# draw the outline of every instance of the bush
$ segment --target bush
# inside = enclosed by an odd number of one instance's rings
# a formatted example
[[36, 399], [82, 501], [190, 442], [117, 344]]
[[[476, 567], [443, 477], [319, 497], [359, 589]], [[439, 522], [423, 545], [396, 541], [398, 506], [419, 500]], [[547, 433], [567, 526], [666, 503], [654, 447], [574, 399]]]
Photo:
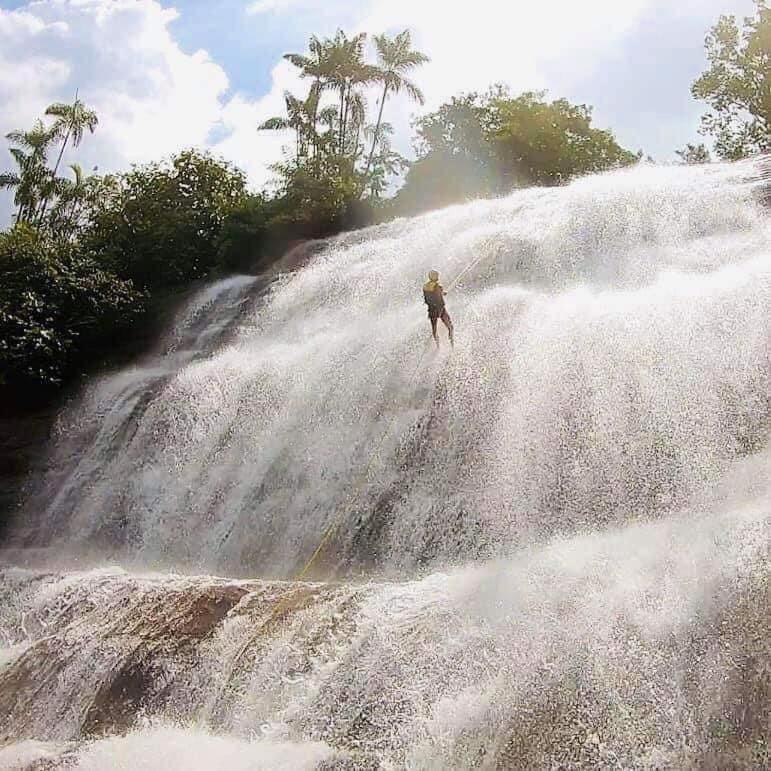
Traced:
[[103, 269], [92, 257], [70, 243], [55, 242], [28, 225], [19, 225], [0, 235], [0, 384], [20, 393], [24, 389], [43, 389], [58, 385], [95, 349], [104, 350], [114, 335], [132, 323], [143, 310], [143, 295], [135, 290], [132, 284]]
[[315, 179], [309, 175], [294, 172], [289, 186], [278, 197], [270, 198], [260, 195], [249, 197], [227, 217], [223, 224], [219, 241], [218, 262], [223, 269], [233, 271], [263, 270], [282, 255], [290, 245], [299, 240], [324, 238], [345, 230], [360, 228], [373, 223], [376, 219], [376, 212], [369, 200], [360, 201], [336, 179]]
[[155, 163], [136, 168], [121, 177], [112, 195], [106, 196], [93, 216], [93, 224], [82, 239], [118, 276], [132, 280], [136, 286], [146, 289], [174, 287], [204, 276], [218, 265], [218, 243], [222, 226], [228, 216], [246, 201], [245, 178], [242, 172], [206, 153], [190, 150], [173, 157], [169, 163]]

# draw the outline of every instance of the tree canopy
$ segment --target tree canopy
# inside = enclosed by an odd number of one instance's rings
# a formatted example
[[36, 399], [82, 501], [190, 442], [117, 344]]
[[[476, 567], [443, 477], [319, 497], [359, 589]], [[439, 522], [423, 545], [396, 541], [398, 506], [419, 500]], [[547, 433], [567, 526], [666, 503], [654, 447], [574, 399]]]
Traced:
[[640, 156], [621, 147], [610, 132], [592, 127], [592, 109], [584, 105], [574, 105], [564, 99], [548, 102], [544, 92], [528, 92], [513, 98], [505, 88], [497, 87], [484, 95], [474, 93], [455, 98], [416, 122], [418, 159], [411, 166], [399, 198], [403, 209], [428, 208], [473, 197], [501, 194], [521, 185], [552, 185], [568, 181], [575, 176], [602, 171], [634, 163]]
[[752, 154], [771, 150], [771, 11], [766, 0], [754, 0], [756, 8], [754, 16], [745, 18], [741, 29], [735, 16], [722, 16], [706, 38], [706, 46], [709, 68], [692, 86], [692, 92], [695, 97], [706, 102], [710, 108], [702, 120], [702, 132], [715, 138], [715, 149], [719, 157], [729, 160], [735, 160]]
[[245, 201], [247, 195], [245, 176], [240, 170], [206, 153], [188, 149], [167, 162], [153, 163], [138, 167], [115, 179], [96, 203], [90, 224], [83, 235], [84, 244], [118, 275], [131, 280], [139, 288], [170, 287], [204, 276], [216, 266], [218, 237], [224, 220]]
[[676, 153], [683, 163], [687, 165], [698, 165], [710, 162], [711, 155], [707, 147], [702, 143], [696, 145], [689, 142], [684, 148], [676, 151]]

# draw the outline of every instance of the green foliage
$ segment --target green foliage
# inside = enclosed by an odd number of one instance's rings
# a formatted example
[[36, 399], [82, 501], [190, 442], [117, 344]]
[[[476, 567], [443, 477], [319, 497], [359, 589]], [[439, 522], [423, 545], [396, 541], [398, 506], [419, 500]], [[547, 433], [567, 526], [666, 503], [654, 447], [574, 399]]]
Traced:
[[[64, 216], [70, 213], [76, 218], [80, 211], [80, 202], [74, 199], [87, 190], [84, 184], [72, 186], [67, 179], [56, 176], [68, 143], [76, 147], [80, 145], [86, 130], [93, 133], [98, 123], [96, 114], [77, 99], [72, 105], [58, 103], [48, 106], [46, 116], [55, 119], [49, 126], [39, 119], [30, 131], [13, 131], [5, 136], [12, 143], [11, 154], [18, 168], [16, 172], [0, 174], [0, 188], [15, 189], [14, 201], [17, 207], [16, 223], [32, 223], [39, 227], [45, 228], [52, 224], [46, 215], [49, 206], [59, 207], [54, 221], [60, 230], [73, 230], [72, 224], [64, 221]], [[53, 144], [61, 141], [57, 160], [52, 170], [47, 165], [48, 154]], [[82, 171], [78, 170], [76, 182], [82, 183]]]
[[228, 271], [246, 271], [259, 269], [262, 258], [270, 247], [272, 207], [270, 201], [262, 195], [248, 197], [228, 215], [223, 223], [218, 242], [218, 262]]
[[316, 161], [305, 159], [300, 162], [290, 161], [275, 167], [281, 183], [277, 196], [251, 196], [229, 215], [223, 224], [218, 251], [218, 259], [225, 268], [232, 270], [260, 270], [282, 255], [286, 248], [299, 239], [312, 239], [326, 237], [345, 229], [371, 224], [375, 216], [370, 203], [359, 202], [357, 194], [361, 183], [361, 176], [354, 171], [347, 159], [332, 155]]
[[203, 276], [217, 266], [217, 248], [221, 228], [226, 218], [243, 203], [246, 197], [245, 178], [242, 172], [206, 153], [188, 149], [164, 163], [153, 163], [136, 168], [119, 178], [111, 194], [102, 196], [92, 216], [93, 222], [84, 236], [84, 242], [119, 276], [132, 280], [138, 287], [150, 289], [175, 286]]
[[745, 18], [741, 31], [735, 16], [722, 16], [706, 38], [706, 48], [710, 68], [692, 85], [692, 94], [697, 98], [706, 101], [710, 108], [702, 120], [702, 132], [715, 137], [715, 150], [720, 158], [732, 160], [771, 150], [771, 11], [766, 0], [755, 0], [756, 16]]
[[131, 285], [105, 270], [90, 256], [68, 242], [56, 241], [27, 224], [18, 224], [8, 232], [0, 234], [0, 384], [16, 390], [56, 385], [69, 375], [96, 342], [108, 339], [132, 323], [142, 310], [142, 297]]
[[698, 145], [688, 143], [685, 148], [676, 151], [676, 153], [684, 164], [691, 165], [698, 165], [708, 163], [711, 161], [710, 153], [706, 146], [702, 143]]
[[503, 87], [495, 87], [487, 95], [470, 94], [455, 98], [416, 122], [418, 160], [412, 165], [398, 199], [399, 208], [404, 211], [426, 209], [475, 197], [500, 194], [520, 185], [536, 184], [547, 185], [558, 184], [579, 175], [602, 171], [634, 163], [641, 157], [620, 147], [611, 133], [591, 126], [591, 107], [574, 105], [563, 99], [547, 102], [543, 93], [528, 92], [513, 99]]
[[639, 159], [637, 155], [620, 147], [611, 132], [591, 127], [591, 108], [585, 105], [574, 105], [563, 98], [549, 103], [544, 100], [545, 94], [530, 92], [513, 99], [503, 95], [495, 96], [490, 103], [492, 134], [494, 150], [505, 189], [522, 183], [547, 185], [556, 184], [578, 176], [633, 164]]
[[0, 188], [14, 189], [14, 202], [17, 207], [15, 219], [20, 223], [25, 222], [30, 223], [36, 220], [38, 209], [50, 185], [52, 175], [47, 166], [47, 154], [56, 135], [38, 119], [30, 131], [13, 131], [5, 136], [11, 144], [10, 153], [17, 167], [17, 171], [0, 174]]
[[[341, 30], [332, 38], [310, 37], [308, 54], [288, 54], [284, 57], [298, 68], [302, 77], [312, 80], [309, 92], [304, 100], [286, 92], [286, 116], [273, 117], [259, 126], [261, 130], [294, 130], [295, 148], [292, 161], [276, 166], [280, 187], [287, 196], [287, 203], [300, 199], [310, 204], [313, 210], [306, 219], [317, 223], [326, 216], [329, 222], [335, 221], [342, 211], [355, 208], [355, 202], [367, 193], [373, 199], [379, 199], [387, 189], [389, 179], [406, 167], [406, 161], [391, 148], [390, 129], [383, 119], [387, 96], [403, 91], [420, 104], [425, 100], [419, 88], [405, 75], [428, 60], [427, 56], [413, 49], [409, 31], [404, 31], [392, 39], [384, 35], [375, 37], [378, 65], [368, 64], [363, 57], [367, 36], [363, 32], [350, 38]], [[367, 107], [363, 87], [380, 83], [383, 88], [376, 121], [370, 126], [367, 121]], [[332, 202], [307, 197], [315, 192], [332, 197]], [[335, 94], [337, 105], [323, 103], [325, 94]], [[320, 212], [327, 208], [328, 216]]]
[[[383, 117], [385, 104], [389, 94], [397, 94], [403, 91], [414, 101], [421, 105], [425, 103], [424, 95], [415, 83], [406, 78], [406, 74], [417, 67], [429, 61], [428, 57], [422, 53], [412, 49], [410, 30], [405, 30], [392, 39], [383, 34], [375, 37], [378, 60], [378, 66], [375, 71], [375, 79], [383, 84], [383, 89], [377, 121], [372, 132], [372, 143], [366, 166], [363, 173], [365, 184], [369, 189], [371, 197], [375, 198], [380, 196], [385, 188], [388, 177], [399, 170], [398, 160], [390, 155], [390, 145], [384, 144]], [[370, 180], [369, 176], [374, 162], [375, 168]], [[376, 161], [376, 152], [380, 148], [379, 157]]]

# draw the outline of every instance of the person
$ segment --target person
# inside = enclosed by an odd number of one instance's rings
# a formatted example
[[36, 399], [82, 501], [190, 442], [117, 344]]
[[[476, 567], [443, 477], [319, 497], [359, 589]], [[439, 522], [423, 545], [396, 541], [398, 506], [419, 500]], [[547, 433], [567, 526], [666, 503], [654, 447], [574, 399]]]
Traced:
[[437, 332], [437, 324], [440, 318], [448, 330], [450, 343], [454, 347], [454, 335], [453, 324], [445, 306], [445, 291], [439, 282], [439, 273], [433, 269], [428, 275], [429, 280], [423, 287], [424, 300], [428, 308], [428, 314], [431, 325], [432, 334], [438, 348], [439, 342]]

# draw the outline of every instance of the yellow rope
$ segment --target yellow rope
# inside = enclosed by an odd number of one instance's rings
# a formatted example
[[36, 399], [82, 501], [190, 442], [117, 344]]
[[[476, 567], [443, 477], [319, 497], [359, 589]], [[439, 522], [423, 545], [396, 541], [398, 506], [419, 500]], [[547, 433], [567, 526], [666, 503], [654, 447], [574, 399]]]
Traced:
[[[316, 549], [301, 571], [292, 580], [293, 584], [303, 580], [337, 529], [344, 516], [348, 514], [358, 495], [368, 480], [372, 468], [381, 448], [399, 416], [395, 414], [392, 418], [376, 446], [376, 450], [373, 454], [364, 474], [360, 476], [359, 481], [349, 498], [348, 502], [343, 506], [325, 531]], [[295, 593], [287, 593], [275, 606], [268, 617], [253, 634], [249, 636], [239, 649], [231, 661], [227, 677], [222, 681], [223, 685], [214, 702], [215, 708], [235, 669], [247, 649], [291, 603]], [[423, 352], [409, 382], [411, 386], [419, 371], [425, 357], [425, 352]]]
[[[366, 468], [345, 505], [341, 508], [326, 529], [317, 547], [300, 572], [292, 579], [292, 583], [297, 583], [304, 579], [336, 531], [344, 516], [349, 513], [359, 494], [368, 480], [375, 461], [379, 459], [380, 450], [391, 432], [398, 418], [398, 414], [394, 414], [385, 431], [380, 438]], [[247, 649], [291, 602], [289, 598], [294, 596], [294, 593], [287, 593], [274, 607], [271, 613], [255, 633], [247, 638], [231, 661], [228, 676], [223, 682], [223, 688], [218, 695], [214, 703], [215, 708], [236, 667]], [[449, 290], [458, 284], [461, 278], [480, 262], [487, 255], [483, 254], [471, 262], [448, 286]], [[408, 388], [412, 385], [419, 372], [425, 357], [425, 350], [419, 358], [418, 363], [410, 379]]]
[[466, 274], [483, 260], [487, 255], [483, 252], [478, 258], [467, 265], [461, 273], [452, 281], [448, 287], [448, 289], [453, 289]]
[[[314, 553], [294, 580], [298, 581], [304, 578], [337, 528], [344, 515], [348, 513], [355, 502], [358, 495], [368, 480], [371, 471], [388, 436], [391, 432], [399, 416], [394, 414], [376, 445], [370, 461], [349, 498], [348, 502], [344, 505], [328, 527]], [[425, 356], [425, 352], [420, 355], [417, 365], [409, 381], [408, 389], [411, 386], [420, 370]]]

